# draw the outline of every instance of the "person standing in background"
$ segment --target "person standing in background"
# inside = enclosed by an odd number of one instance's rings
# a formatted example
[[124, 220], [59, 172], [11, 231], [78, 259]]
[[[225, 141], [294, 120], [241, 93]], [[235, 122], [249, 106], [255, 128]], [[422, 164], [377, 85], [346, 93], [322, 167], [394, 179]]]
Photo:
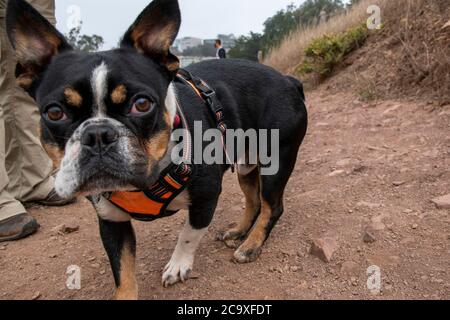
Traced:
[[217, 51], [216, 55], [217, 59], [226, 59], [226, 51], [222, 46], [222, 41], [219, 39], [218, 38], [215, 42], [215, 47], [217, 50]]
[[[59, 197], [54, 190], [54, 180], [52, 176], [53, 166], [52, 162], [41, 145], [38, 127], [40, 120], [39, 110], [30, 96], [22, 89], [16, 85], [15, 72], [17, 62], [12, 48], [7, 37], [5, 27], [5, 15], [7, 0], [0, 0], [0, 242], [21, 239], [36, 232], [39, 227], [37, 221], [26, 212], [23, 203], [35, 202], [47, 206], [60, 206], [74, 202], [74, 199], [66, 200]], [[55, 24], [55, 0], [28, 0], [32, 5], [52, 23]]]

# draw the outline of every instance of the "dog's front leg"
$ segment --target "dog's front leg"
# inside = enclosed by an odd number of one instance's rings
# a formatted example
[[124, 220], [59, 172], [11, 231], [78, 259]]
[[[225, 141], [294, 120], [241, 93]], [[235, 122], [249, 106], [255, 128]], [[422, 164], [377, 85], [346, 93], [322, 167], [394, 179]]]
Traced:
[[162, 283], [164, 287], [167, 287], [181, 281], [184, 282], [188, 280], [193, 267], [196, 251], [202, 239], [206, 233], [209, 225], [211, 221], [214, 210], [210, 209], [208, 213], [204, 212], [198, 212], [191, 207], [189, 218], [179, 236], [178, 242], [170, 260], [164, 269], [162, 279]]
[[123, 222], [112, 222], [99, 218], [100, 228], [100, 232], [103, 243], [109, 258], [115, 281], [116, 287], [116, 293], [115, 298], [118, 300], [137, 300], [138, 296], [138, 288], [135, 273], [136, 240], [131, 221]]

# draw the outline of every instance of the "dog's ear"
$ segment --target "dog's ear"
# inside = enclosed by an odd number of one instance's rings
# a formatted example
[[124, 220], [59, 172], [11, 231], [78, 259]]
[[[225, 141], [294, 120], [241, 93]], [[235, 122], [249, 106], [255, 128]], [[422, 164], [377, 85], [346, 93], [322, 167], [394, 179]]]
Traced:
[[40, 13], [24, 0], [9, 0], [7, 5], [6, 22], [6, 30], [11, 44], [15, 51], [18, 62], [16, 70], [16, 75], [19, 85], [26, 89], [30, 88], [41, 72], [43, 72], [50, 63], [53, 56], [66, 50], [72, 49], [63, 36], [54, 28], [50, 22], [43, 17]]
[[121, 42], [121, 48], [133, 48], [150, 57], [157, 62], [168, 69], [172, 73], [177, 71], [179, 67], [179, 59], [170, 52], [170, 48], [174, 41], [178, 33], [181, 23], [181, 15], [179, 5], [177, 0], [155, 0], [148, 5], [129, 29], [124, 36]]

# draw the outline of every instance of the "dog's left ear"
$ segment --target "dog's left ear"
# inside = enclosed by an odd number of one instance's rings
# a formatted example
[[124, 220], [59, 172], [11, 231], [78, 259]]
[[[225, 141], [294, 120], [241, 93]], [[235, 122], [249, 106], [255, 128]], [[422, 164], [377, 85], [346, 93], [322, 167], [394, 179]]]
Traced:
[[170, 52], [170, 47], [173, 43], [178, 33], [181, 23], [181, 15], [179, 5], [177, 0], [155, 0], [148, 5], [129, 29], [124, 36], [121, 42], [121, 48], [134, 48], [140, 52], [150, 57], [172, 73], [176, 72], [179, 68], [179, 59]]
[[16, 54], [18, 62], [16, 70], [17, 83], [25, 89], [29, 89], [38, 77], [46, 68], [50, 63], [54, 56], [66, 50], [72, 49], [63, 36], [54, 28], [50, 22], [43, 17], [40, 13], [24, 0], [8, 0], [6, 16], [6, 26], [7, 34]]

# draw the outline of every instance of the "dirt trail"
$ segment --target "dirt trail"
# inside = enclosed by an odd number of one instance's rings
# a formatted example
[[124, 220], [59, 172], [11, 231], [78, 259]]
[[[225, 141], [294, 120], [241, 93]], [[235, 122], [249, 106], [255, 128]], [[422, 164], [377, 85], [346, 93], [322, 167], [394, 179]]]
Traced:
[[[450, 193], [450, 106], [435, 108], [424, 104], [398, 101], [363, 103], [348, 95], [329, 95], [326, 89], [316, 90], [309, 98], [310, 129], [297, 166], [286, 193], [286, 212], [272, 234], [259, 260], [253, 264], [239, 265], [231, 262], [233, 251], [214, 239], [216, 234], [238, 218], [243, 208], [243, 197], [239, 190], [236, 177], [227, 176], [221, 201], [210, 231], [200, 248], [195, 265], [197, 278], [165, 290], [161, 285], [161, 270], [170, 257], [186, 214], [148, 224], [136, 223], [138, 242], [137, 272], [142, 299], [408, 299], [450, 299], [450, 210], [438, 210], [430, 200], [435, 197]], [[109, 299], [113, 293], [113, 281], [107, 259], [101, 246], [95, 214], [85, 199], [77, 204], [63, 209], [37, 208], [30, 210], [42, 225], [38, 234], [25, 240], [0, 246], [0, 299]], [[308, 253], [312, 240], [324, 236], [336, 237], [339, 247], [328, 265]], [[366, 287], [366, 268], [375, 264], [381, 268], [383, 289], [380, 295], [372, 296]], [[82, 270], [82, 288], [79, 292], [66, 289], [66, 267], [77, 264]], [[72, 221], [80, 226], [80, 231], [67, 235], [52, 235], [52, 227]], [[365, 227], [376, 226], [375, 242], [367, 245], [362, 239]]]

